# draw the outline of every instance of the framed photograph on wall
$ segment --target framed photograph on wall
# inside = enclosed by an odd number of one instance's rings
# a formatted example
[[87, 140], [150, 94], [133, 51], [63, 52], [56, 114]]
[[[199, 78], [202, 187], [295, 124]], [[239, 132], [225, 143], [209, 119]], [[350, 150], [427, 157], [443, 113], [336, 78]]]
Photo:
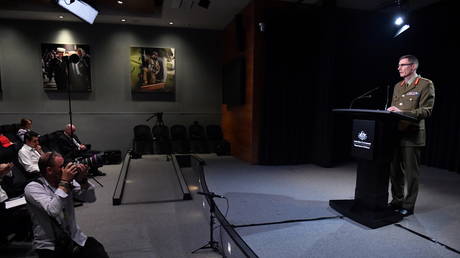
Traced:
[[45, 91], [67, 92], [67, 86], [70, 86], [70, 90], [74, 92], [91, 92], [91, 68], [90, 63], [91, 59], [89, 45], [73, 44], [44, 44], [41, 45], [41, 57], [42, 75], [43, 87]]
[[148, 93], [161, 95], [168, 98], [162, 98], [162, 100], [175, 100], [175, 83], [176, 69], [175, 65], [176, 57], [174, 48], [156, 48], [130, 47], [130, 70], [131, 91], [134, 93]]

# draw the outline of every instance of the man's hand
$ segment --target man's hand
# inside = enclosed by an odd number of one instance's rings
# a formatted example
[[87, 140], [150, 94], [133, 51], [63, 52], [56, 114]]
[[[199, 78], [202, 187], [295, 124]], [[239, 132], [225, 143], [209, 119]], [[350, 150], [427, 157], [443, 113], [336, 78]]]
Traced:
[[62, 170], [61, 181], [64, 181], [70, 183], [78, 172], [78, 168], [76, 164], [70, 163], [68, 163]]
[[86, 184], [87, 183], [88, 175], [88, 166], [87, 166], [83, 164], [76, 164], [78, 169], [78, 172], [76, 176], [75, 175], [75, 179], [78, 183], [82, 184]]
[[400, 109], [394, 106], [392, 106], [388, 108], [387, 111], [396, 112], [402, 112]]
[[4, 163], [0, 164], [0, 176], [2, 176], [8, 173], [14, 165], [14, 164], [10, 162], [11, 163]]
[[80, 150], [86, 150], [87, 149], [85, 145], [83, 144], [80, 145]]
[[40, 155], [44, 155], [42, 154], [44, 153], [41, 146], [39, 145], [38, 144], [35, 148]]

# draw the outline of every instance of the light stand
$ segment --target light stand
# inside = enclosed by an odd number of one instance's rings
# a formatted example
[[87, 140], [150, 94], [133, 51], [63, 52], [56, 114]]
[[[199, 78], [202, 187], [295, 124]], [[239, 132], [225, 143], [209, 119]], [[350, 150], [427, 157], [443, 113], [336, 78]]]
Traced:
[[[64, 57], [64, 61], [66, 62], [67, 74], [66, 89], [67, 87], [68, 100], [70, 129], [70, 137], [72, 140], [73, 136], [73, 129], [72, 112], [71, 93], [71, 89], [70, 62], [74, 64], [79, 63], [80, 59], [79, 55], [75, 54], [73, 54], [69, 56], [71, 57]], [[98, 181], [98, 180], [93, 177], [90, 178], [94, 180], [94, 181], [102, 187], [104, 186]]]
[[[214, 241], [213, 234], [214, 221], [215, 217], [214, 215], [215, 209], [215, 204], [213, 200], [211, 199], [209, 203], [210, 205], [210, 240], [203, 246], [191, 252], [194, 253], [203, 249], [211, 249], [219, 253], [220, 253], [218, 247], [218, 242], [216, 241]], [[208, 195], [209, 198], [215, 197], [212, 195]]]

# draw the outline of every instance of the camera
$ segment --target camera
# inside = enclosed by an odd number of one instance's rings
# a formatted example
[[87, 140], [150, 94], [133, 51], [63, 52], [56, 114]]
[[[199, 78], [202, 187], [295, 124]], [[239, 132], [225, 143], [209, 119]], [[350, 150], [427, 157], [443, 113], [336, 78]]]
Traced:
[[77, 164], [83, 164], [91, 168], [98, 168], [103, 166], [106, 162], [106, 157], [105, 153], [96, 153], [98, 154], [93, 154], [87, 157], [79, 157], [75, 158], [74, 163]]

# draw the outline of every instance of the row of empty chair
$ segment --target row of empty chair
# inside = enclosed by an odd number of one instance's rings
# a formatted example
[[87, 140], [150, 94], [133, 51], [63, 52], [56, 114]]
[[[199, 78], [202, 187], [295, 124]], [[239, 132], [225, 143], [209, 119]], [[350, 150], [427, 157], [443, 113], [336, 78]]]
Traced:
[[228, 155], [230, 152], [230, 145], [223, 137], [221, 127], [218, 125], [207, 125], [206, 129], [197, 122], [195, 122], [187, 128], [183, 125], [176, 124], [170, 127], [161, 124], [151, 127], [145, 124], [137, 125], [134, 128], [133, 150], [137, 153], [144, 154], [165, 154], [178, 153], [182, 154], [191, 153], [216, 153], [220, 155]]

